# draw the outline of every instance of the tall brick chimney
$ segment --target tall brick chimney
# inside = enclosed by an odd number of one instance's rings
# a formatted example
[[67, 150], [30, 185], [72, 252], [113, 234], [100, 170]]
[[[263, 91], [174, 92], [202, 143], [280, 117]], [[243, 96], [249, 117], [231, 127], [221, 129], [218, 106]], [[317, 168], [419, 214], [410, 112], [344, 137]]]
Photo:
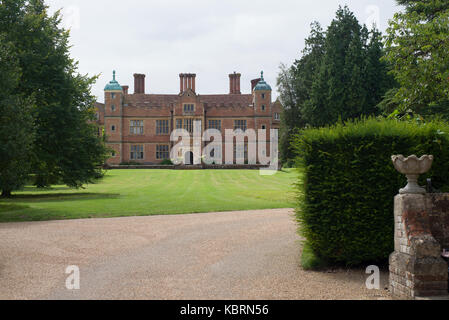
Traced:
[[128, 95], [129, 86], [125, 85], [126, 86], [122, 86], [122, 89], [124, 93], [124, 95]]
[[241, 94], [240, 87], [240, 82], [241, 74], [239, 73], [234, 72], [233, 74], [229, 74], [230, 84], [230, 94]]
[[254, 89], [254, 88], [261, 79], [262, 78], [256, 78], [258, 79], [251, 80], [251, 91], [255, 90]]
[[187, 74], [179, 74], [180, 80], [180, 92], [182, 93], [190, 89], [195, 92], [196, 92], [195, 82], [196, 76], [196, 74], [190, 74], [185, 73]]
[[134, 74], [134, 93], [137, 94], [144, 94], [145, 92], [145, 74]]

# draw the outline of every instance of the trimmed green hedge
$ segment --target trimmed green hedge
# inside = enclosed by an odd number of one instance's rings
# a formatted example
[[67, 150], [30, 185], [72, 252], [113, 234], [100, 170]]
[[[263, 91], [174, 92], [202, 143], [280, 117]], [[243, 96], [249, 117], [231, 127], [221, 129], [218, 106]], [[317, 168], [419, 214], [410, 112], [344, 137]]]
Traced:
[[449, 191], [449, 125], [443, 122], [435, 121], [423, 124], [370, 118], [324, 128], [303, 130], [293, 142], [298, 153], [297, 166], [302, 173], [296, 187], [298, 202], [296, 213], [301, 235], [305, 237], [307, 244], [316, 256], [332, 263], [343, 263], [347, 265], [385, 261], [393, 250], [394, 227], [393, 208], [393, 198], [406, 183], [406, 178], [395, 170], [391, 161], [391, 155], [397, 154], [410, 155], [432, 154], [435, 158], [431, 171], [426, 175], [420, 177], [420, 183], [424, 184], [426, 178], [431, 177], [433, 186], [441, 191]]

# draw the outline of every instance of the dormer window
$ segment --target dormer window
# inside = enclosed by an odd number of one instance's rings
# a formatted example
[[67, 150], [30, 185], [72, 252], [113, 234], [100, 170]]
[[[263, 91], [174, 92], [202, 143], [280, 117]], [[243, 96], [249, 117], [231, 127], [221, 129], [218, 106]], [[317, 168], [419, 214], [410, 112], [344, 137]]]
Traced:
[[278, 113], [274, 113], [274, 119], [276, 120], [280, 120], [280, 114]]
[[184, 104], [184, 113], [190, 113], [194, 112], [194, 104]]

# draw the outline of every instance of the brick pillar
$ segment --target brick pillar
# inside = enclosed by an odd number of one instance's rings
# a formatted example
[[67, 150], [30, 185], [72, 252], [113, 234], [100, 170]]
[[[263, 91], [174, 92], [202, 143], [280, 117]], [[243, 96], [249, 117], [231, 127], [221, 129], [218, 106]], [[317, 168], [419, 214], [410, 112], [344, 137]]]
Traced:
[[184, 92], [183, 91], [183, 75], [181, 74], [179, 75], [180, 79], [180, 93]]
[[139, 85], [139, 81], [138, 74], [134, 74], [134, 93], [136, 94], [140, 92]]
[[240, 73], [236, 75], [236, 94], [241, 94], [240, 85], [240, 81], [241, 75]]
[[233, 94], [234, 93], [233, 90], [233, 75], [231, 74], [229, 74], [229, 94]]
[[144, 94], [145, 92], [145, 74], [134, 74], [134, 93], [139, 94]]
[[442, 250], [440, 245], [432, 235], [429, 218], [433, 207], [431, 196], [424, 194], [402, 194], [396, 196], [394, 202], [394, 221], [395, 225], [394, 242], [395, 251], [390, 256], [390, 290], [394, 298], [407, 299], [414, 299], [418, 297], [448, 296], [448, 265], [441, 257]]
[[145, 76], [146, 75], [142, 74], [140, 79], [141, 85], [141, 93], [144, 94], [145, 94]]
[[240, 94], [240, 80], [241, 74], [235, 72], [231, 74], [229, 74], [230, 84], [230, 94]]
[[251, 80], [251, 91], [255, 90], [254, 89], [254, 88], [261, 79], [262, 78], [258, 78], [258, 79]]

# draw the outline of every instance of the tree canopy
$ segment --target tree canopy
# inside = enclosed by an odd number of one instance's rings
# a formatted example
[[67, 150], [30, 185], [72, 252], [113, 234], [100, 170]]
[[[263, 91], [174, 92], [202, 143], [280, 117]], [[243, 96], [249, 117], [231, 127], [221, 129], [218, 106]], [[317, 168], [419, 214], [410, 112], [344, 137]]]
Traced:
[[421, 114], [444, 114], [449, 115], [449, 32], [449, 2], [445, 0], [427, 0], [423, 1], [405, 0], [401, 0], [397, 2], [405, 7], [403, 12], [398, 12], [390, 22], [385, 39], [386, 53], [384, 60], [392, 66], [392, 73], [398, 82], [400, 86], [389, 94], [390, 105], [396, 106], [399, 112], [411, 112]]
[[78, 74], [77, 63], [70, 57], [69, 32], [60, 27], [61, 17], [59, 12], [49, 16], [44, 0], [2, 0], [0, 4], [0, 34], [3, 34], [4, 41], [14, 46], [19, 78], [16, 91], [25, 97], [33, 97], [35, 107], [33, 111], [35, 132], [35, 140], [33, 144], [32, 170], [36, 175], [36, 185], [47, 186], [58, 181], [73, 187], [79, 187], [83, 184], [88, 183], [101, 174], [101, 167], [106, 155], [106, 148], [100, 137], [96, 134], [97, 130], [90, 120], [94, 120], [94, 106], [95, 98], [91, 93], [91, 86], [97, 78]]
[[317, 22], [311, 24], [311, 32], [305, 43], [305, 47], [300, 58], [294, 62], [291, 67], [281, 66], [281, 71], [278, 78], [278, 85], [280, 96], [284, 109], [281, 125], [280, 143], [281, 157], [283, 161], [293, 158], [293, 151], [290, 146], [291, 139], [296, 130], [308, 127], [318, 127], [336, 123], [339, 119], [344, 120], [356, 118], [366, 115], [376, 115], [381, 112], [377, 106], [382, 100], [385, 94], [393, 85], [393, 78], [388, 75], [387, 63], [380, 60], [384, 53], [381, 33], [374, 28], [370, 32], [366, 26], [362, 26], [347, 6], [339, 8], [334, 19], [325, 32]]
[[20, 77], [20, 69], [15, 54], [15, 49], [13, 45], [5, 40], [4, 36], [0, 33], [0, 189], [2, 192], [2, 196], [9, 197], [12, 191], [22, 187], [27, 181], [30, 168], [31, 152], [34, 140], [34, 132], [32, 112], [32, 99], [16, 93]]

